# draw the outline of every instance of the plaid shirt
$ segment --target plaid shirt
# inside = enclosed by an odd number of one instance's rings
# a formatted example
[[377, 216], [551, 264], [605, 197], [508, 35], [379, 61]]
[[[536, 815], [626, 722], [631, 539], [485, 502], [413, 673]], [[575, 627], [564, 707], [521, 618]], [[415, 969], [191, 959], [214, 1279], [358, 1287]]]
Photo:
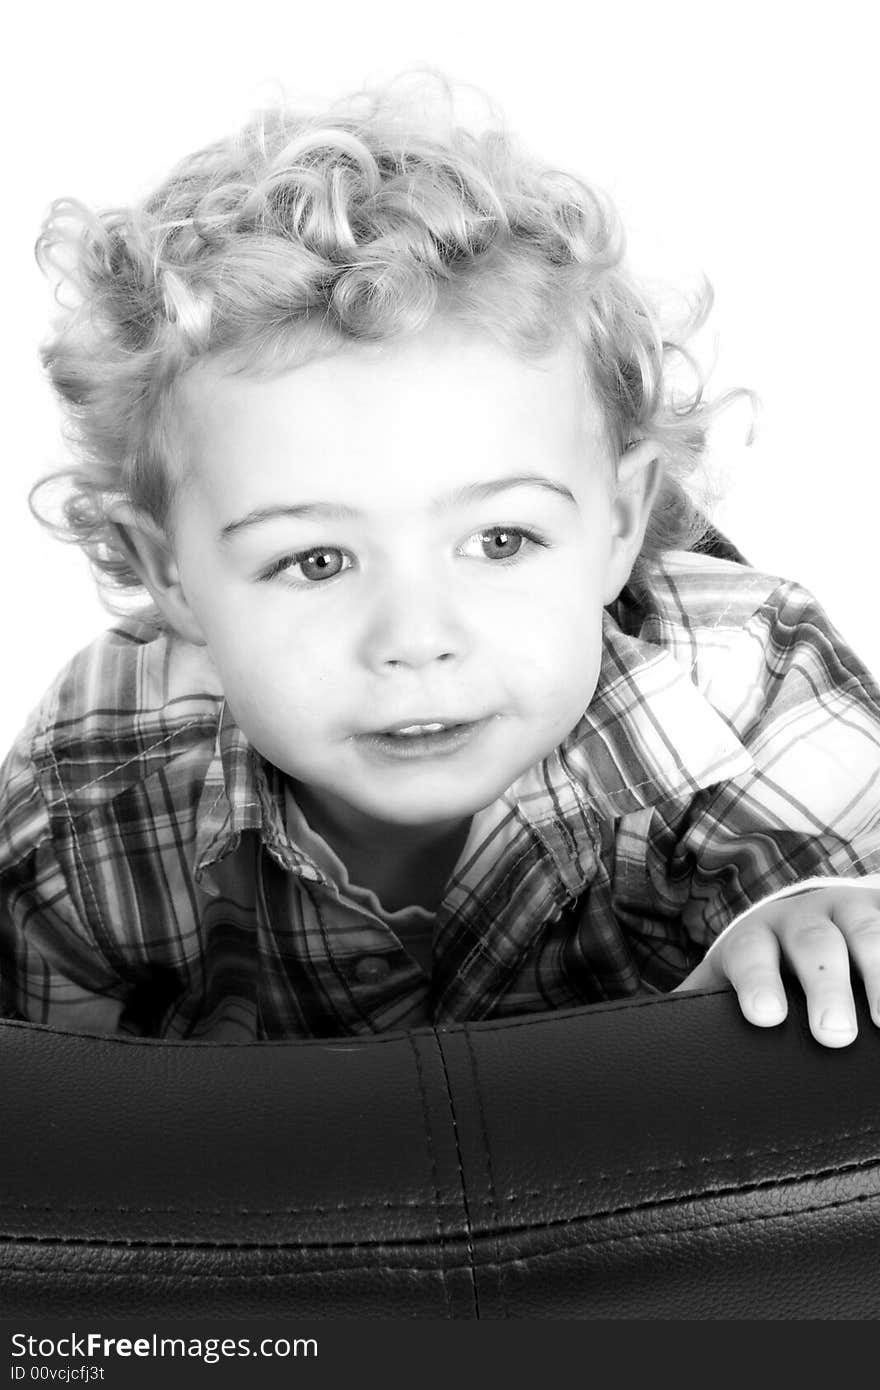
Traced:
[[475, 818], [434, 924], [432, 971], [423, 970], [388, 922], [286, 833], [284, 778], [253, 751], [232, 719], [205, 651], [135, 620], [119, 624], [74, 658], [52, 687], [8, 757], [0, 775], [0, 977], [5, 1015], [77, 1029], [230, 1040], [352, 1034], [563, 1008], [678, 985], [733, 916], [780, 888], [815, 875], [851, 876], [880, 871], [880, 691], [807, 592], [793, 584], [706, 555], [674, 554], [652, 569], [648, 596], [627, 589], [606, 614], [602, 670], [591, 707], [563, 744]]

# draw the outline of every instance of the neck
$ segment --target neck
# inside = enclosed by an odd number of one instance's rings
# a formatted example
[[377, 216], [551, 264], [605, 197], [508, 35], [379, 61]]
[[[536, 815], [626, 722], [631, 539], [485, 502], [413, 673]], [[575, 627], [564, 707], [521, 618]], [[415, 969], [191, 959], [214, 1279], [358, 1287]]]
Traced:
[[313, 830], [327, 842], [345, 865], [352, 883], [373, 891], [387, 910], [392, 911], [415, 904], [434, 912], [440, 906], [448, 880], [467, 838], [472, 819], [417, 825], [379, 821], [346, 808], [329, 805], [314, 797], [306, 787], [294, 782], [293, 787], [298, 804]]
[[301, 783], [292, 783], [293, 795], [312, 829], [327, 842], [348, 870], [350, 880], [360, 888], [370, 888], [388, 912], [416, 905], [437, 913], [447, 883], [467, 839], [471, 817], [414, 826], [375, 819], [347, 806], [316, 797]]

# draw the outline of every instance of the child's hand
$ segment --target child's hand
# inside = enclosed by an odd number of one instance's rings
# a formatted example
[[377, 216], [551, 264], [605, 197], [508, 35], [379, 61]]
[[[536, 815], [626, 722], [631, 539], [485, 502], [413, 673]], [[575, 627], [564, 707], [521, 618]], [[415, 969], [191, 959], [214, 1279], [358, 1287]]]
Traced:
[[780, 969], [782, 962], [796, 975], [806, 995], [810, 1030], [817, 1041], [828, 1047], [843, 1047], [856, 1039], [857, 1027], [850, 973], [851, 962], [864, 985], [873, 1022], [880, 1027], [880, 891], [868, 889], [836, 890], [829, 886], [776, 900], [756, 909], [721, 936], [704, 959], [678, 989], [704, 988], [727, 982], [735, 988], [744, 1017], [760, 1027], [780, 1024], [788, 1012]]

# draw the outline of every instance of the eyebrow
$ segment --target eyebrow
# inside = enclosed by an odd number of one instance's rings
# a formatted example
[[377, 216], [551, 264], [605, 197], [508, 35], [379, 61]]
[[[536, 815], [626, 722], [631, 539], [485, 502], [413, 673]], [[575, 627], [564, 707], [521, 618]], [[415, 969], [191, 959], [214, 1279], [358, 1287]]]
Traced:
[[[501, 479], [469, 484], [433, 500], [429, 509], [436, 514], [466, 503], [485, 501], [512, 489], [526, 487], [541, 488], [561, 497], [576, 507], [576, 500], [570, 489], [558, 482], [540, 475], [518, 475]], [[271, 506], [252, 511], [240, 518], [225, 524], [219, 532], [219, 539], [225, 543], [242, 530], [279, 518], [308, 518], [315, 517], [338, 521], [363, 519], [364, 512], [343, 504], [318, 501], [308, 503]]]

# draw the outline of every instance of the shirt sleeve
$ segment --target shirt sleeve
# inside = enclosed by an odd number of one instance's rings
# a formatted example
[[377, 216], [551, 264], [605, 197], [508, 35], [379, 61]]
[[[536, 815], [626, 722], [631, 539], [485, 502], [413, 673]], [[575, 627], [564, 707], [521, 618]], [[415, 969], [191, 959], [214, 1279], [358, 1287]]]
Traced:
[[700, 790], [685, 807], [655, 806], [646, 836], [647, 886], [654, 910], [634, 926], [633, 945], [647, 981], [668, 989], [690, 972], [721, 932], [743, 913], [770, 896], [816, 879], [838, 883], [880, 873], [880, 689], [813, 598], [798, 585], [781, 584], [755, 612], [749, 624], [749, 665], [732, 683], [740, 693], [723, 713], [752, 757], [752, 768], [734, 778]]
[[127, 988], [107, 962], [70, 889], [53, 848], [50, 817], [23, 739], [13, 748], [0, 769], [0, 1013], [4, 1017], [57, 1026], [75, 1031], [117, 1032]]

